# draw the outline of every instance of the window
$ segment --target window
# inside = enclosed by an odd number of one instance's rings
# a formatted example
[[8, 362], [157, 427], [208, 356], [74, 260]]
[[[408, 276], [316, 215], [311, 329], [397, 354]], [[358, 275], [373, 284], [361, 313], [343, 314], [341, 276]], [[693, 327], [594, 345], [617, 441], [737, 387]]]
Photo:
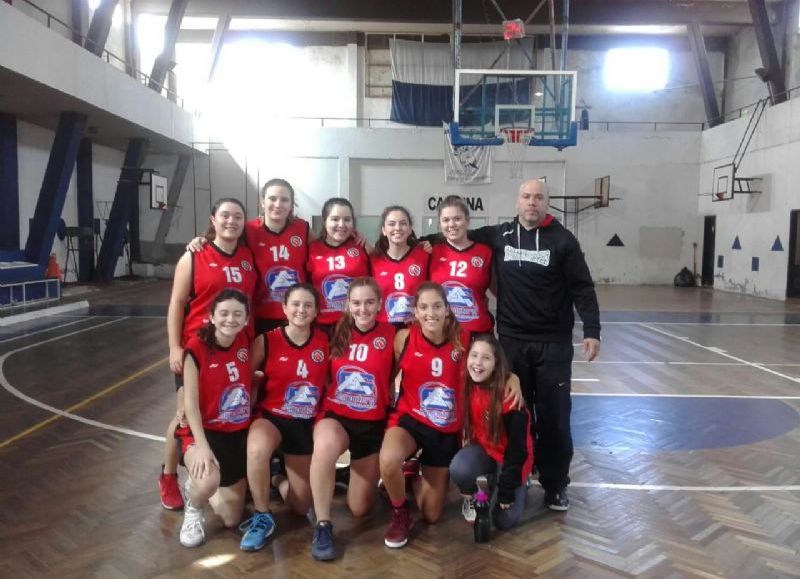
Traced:
[[668, 79], [670, 63], [668, 50], [661, 48], [619, 48], [609, 50], [606, 56], [604, 68], [604, 84], [608, 90], [620, 92], [637, 92], [641, 93], [659, 90], [665, 87]]

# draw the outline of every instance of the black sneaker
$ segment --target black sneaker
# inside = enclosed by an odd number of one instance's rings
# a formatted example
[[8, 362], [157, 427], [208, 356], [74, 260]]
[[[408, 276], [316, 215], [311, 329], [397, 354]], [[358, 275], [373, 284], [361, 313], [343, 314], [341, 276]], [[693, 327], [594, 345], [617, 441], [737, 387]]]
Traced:
[[568, 511], [570, 503], [565, 489], [558, 491], [545, 491], [544, 498], [544, 504], [550, 509], [556, 511]]

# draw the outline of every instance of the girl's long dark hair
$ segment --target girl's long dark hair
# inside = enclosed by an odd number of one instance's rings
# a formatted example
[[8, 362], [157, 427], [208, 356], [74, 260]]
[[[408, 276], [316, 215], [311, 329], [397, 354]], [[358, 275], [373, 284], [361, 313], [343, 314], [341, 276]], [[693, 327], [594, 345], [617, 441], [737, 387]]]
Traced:
[[[240, 207], [244, 215], [245, 222], [247, 218], [246, 210], [242, 202], [235, 198], [225, 197], [216, 201], [212, 208], [210, 215], [215, 217], [223, 203], [233, 203]], [[208, 242], [214, 241], [216, 237], [216, 232], [213, 224], [210, 224], [204, 236]], [[245, 236], [243, 230], [238, 243], [242, 243]]]
[[475, 388], [484, 388], [490, 390], [490, 402], [485, 414], [487, 423], [486, 428], [489, 440], [493, 444], [497, 444], [504, 429], [502, 419], [502, 410], [505, 391], [505, 385], [511, 373], [507, 360], [497, 339], [492, 333], [476, 334], [471, 341], [471, 347], [480, 341], [490, 345], [495, 361], [495, 365], [492, 374], [484, 383], [478, 384], [473, 381], [468, 371], [466, 375], [465, 388], [463, 424], [465, 437], [470, 443], [474, 438], [474, 427], [471, 414], [471, 397]]
[[[227, 288], [219, 292], [213, 301], [210, 309], [210, 313], [212, 317], [218, 305], [224, 301], [232, 299], [244, 305], [246, 314], [249, 316], [250, 312], [249, 297], [239, 290], [234, 288]], [[198, 336], [202, 342], [212, 350], [218, 347], [215, 336], [215, 327], [213, 323], [206, 323], [198, 331]]]
[[389, 240], [383, 233], [383, 228], [389, 213], [396, 211], [401, 212], [405, 215], [411, 228], [411, 232], [407, 240], [408, 247], [412, 248], [419, 243], [412, 226], [412, 218], [410, 213], [407, 208], [399, 205], [392, 205], [385, 208], [381, 214], [379, 230], [379, 237], [374, 248], [374, 254], [379, 255], [386, 256], [389, 245]]
[[[344, 312], [337, 323], [332, 334], [330, 344], [330, 354], [332, 358], [344, 355], [347, 351], [355, 324], [355, 322], [349, 310], [349, 303]], [[373, 278], [369, 277], [360, 277], [353, 280], [348, 289], [347, 296], [348, 302], [354, 289], [361, 287], [367, 287], [373, 290], [379, 301], [381, 298], [381, 291], [379, 286]]]
[[[415, 296], [415, 303], [419, 303], [419, 298], [422, 293], [426, 291], [433, 291], [437, 293], [442, 300], [448, 307], [448, 313], [444, 328], [445, 341], [451, 343], [455, 351], [461, 355], [465, 355], [465, 348], [461, 341], [461, 327], [453, 312], [449, 307], [446, 297], [446, 293], [444, 289], [440, 284], [430, 281], [426, 281], [421, 284], [418, 289]], [[418, 324], [415, 318], [414, 324]]]

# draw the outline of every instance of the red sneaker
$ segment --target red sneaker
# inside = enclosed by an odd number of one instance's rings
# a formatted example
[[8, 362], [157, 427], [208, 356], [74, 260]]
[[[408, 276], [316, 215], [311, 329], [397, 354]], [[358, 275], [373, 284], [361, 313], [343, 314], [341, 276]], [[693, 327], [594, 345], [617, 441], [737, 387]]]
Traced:
[[402, 463], [402, 471], [405, 478], [405, 482], [406, 492], [413, 492], [413, 485], [420, 475], [420, 465], [419, 460], [415, 458], [411, 458]]
[[159, 483], [162, 508], [169, 510], [177, 511], [184, 509], [184, 502], [179, 487], [178, 478], [178, 474], [166, 474], [162, 473], [159, 477]]
[[410, 532], [413, 527], [414, 523], [407, 505], [399, 508], [393, 508], [392, 519], [385, 535], [385, 543], [387, 547], [394, 548], [401, 548], [407, 544]]

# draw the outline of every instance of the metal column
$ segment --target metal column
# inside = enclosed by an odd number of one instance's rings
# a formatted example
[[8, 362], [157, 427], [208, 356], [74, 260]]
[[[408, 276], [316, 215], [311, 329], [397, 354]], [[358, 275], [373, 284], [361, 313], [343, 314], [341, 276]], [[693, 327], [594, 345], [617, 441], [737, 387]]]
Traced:
[[20, 250], [19, 213], [18, 158], [17, 145], [17, 125], [16, 116], [0, 113], [0, 250], [16, 251]]
[[784, 73], [778, 60], [777, 53], [767, 10], [764, 0], [747, 0], [751, 14], [755, 33], [763, 68], [765, 72], [759, 75], [768, 85], [773, 104], [777, 104], [786, 101], [787, 97], [784, 79]]
[[134, 208], [138, 206], [138, 189], [140, 177], [140, 169], [146, 153], [148, 142], [144, 139], [133, 139], [129, 141], [106, 228], [99, 254], [94, 278], [99, 281], [112, 281], [117, 261], [123, 250], [126, 227], [131, 220]]
[[78, 226], [83, 231], [79, 238], [78, 251], [78, 282], [87, 282], [94, 278], [94, 262], [95, 252], [93, 183], [92, 156], [92, 141], [85, 137], [80, 143], [76, 169], [77, 203]]
[[180, 29], [182, 19], [189, 0], [173, 0], [171, 4], [164, 31], [164, 43], [161, 53], [156, 57], [148, 86], [152, 89], [161, 92], [164, 87], [167, 72], [174, 67], [174, 60], [175, 46]]
[[79, 146], [85, 130], [87, 117], [77, 113], [62, 113], [59, 120], [30, 229], [25, 249], [26, 259], [44, 268], [48, 263], [50, 254], [66, 198], [67, 192], [78, 154]]
[[112, 22], [113, 13], [118, 3], [118, 0], [102, 0], [100, 4], [94, 13], [92, 18], [84, 45], [86, 49], [97, 56], [102, 54], [108, 37]]
[[715, 126], [722, 122], [712, 78], [706, 49], [700, 25], [695, 21], [687, 24], [688, 37], [691, 46], [697, 72], [708, 124], [709, 128]]

